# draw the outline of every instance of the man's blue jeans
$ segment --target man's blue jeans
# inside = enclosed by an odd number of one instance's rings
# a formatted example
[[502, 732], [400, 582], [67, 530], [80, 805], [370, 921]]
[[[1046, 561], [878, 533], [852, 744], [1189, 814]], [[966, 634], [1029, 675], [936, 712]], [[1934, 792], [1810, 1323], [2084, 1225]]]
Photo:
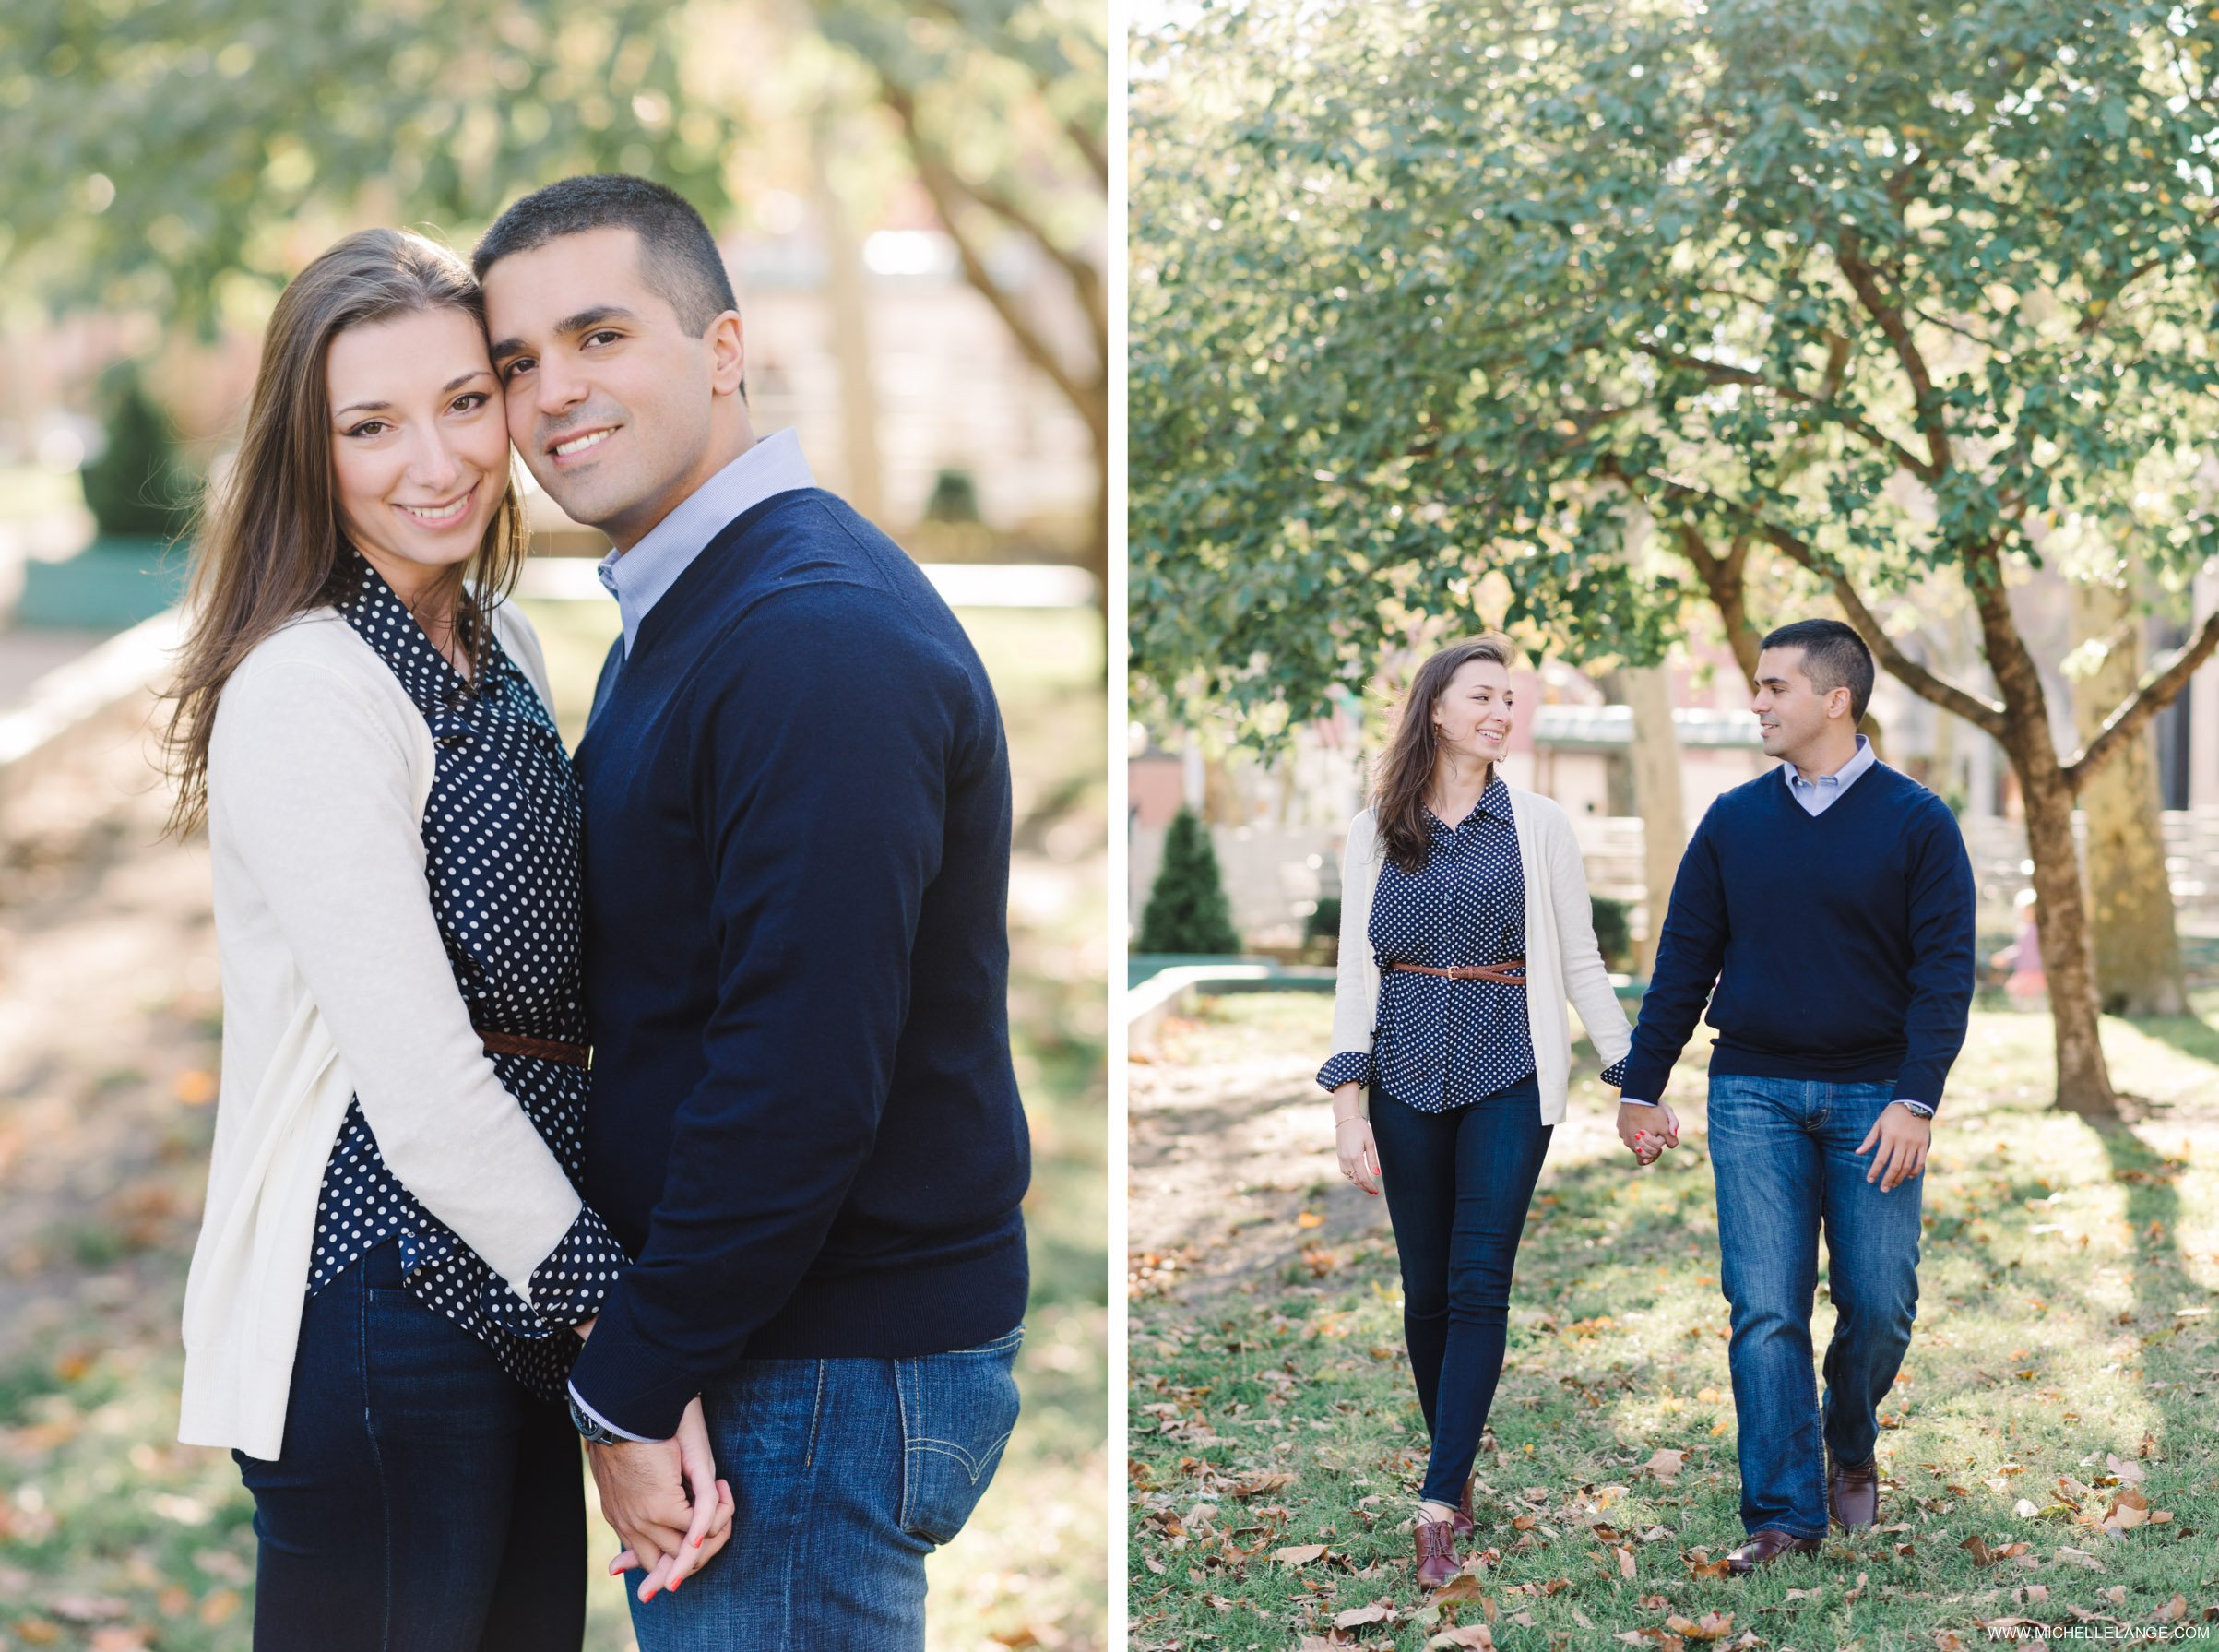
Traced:
[[1014, 1365], [1024, 1335], [1020, 1328], [978, 1348], [911, 1359], [750, 1360], [736, 1375], [709, 1386], [701, 1396], [720, 1473], [731, 1483], [736, 1504], [732, 1541], [700, 1572], [644, 1605], [635, 1598], [640, 1573], [627, 1574], [638, 1652], [918, 1652], [924, 1646], [925, 1556], [962, 1527], [991, 1479], [1019, 1412]]
[[[1731, 1306], [1730, 1367], [1738, 1420], [1742, 1517], [1750, 1533], [1771, 1527], [1802, 1538], [1823, 1538], [1829, 1527], [1824, 1453], [1842, 1465], [1863, 1465], [1875, 1455], [1878, 1406], [1893, 1383], [1910, 1339], [1916, 1311], [1923, 1176], [1885, 1192], [1866, 1179], [1878, 1150], [1859, 1158], [1856, 1151], [1894, 1095], [1892, 1084], [1841, 1084], [1715, 1074], [1709, 1087], [1708, 1134], [1717, 1196], [1724, 1292]], [[1823, 1410], [1814, 1383], [1810, 1329], [1821, 1227], [1827, 1242], [1829, 1287], [1838, 1320], [1824, 1359]]]

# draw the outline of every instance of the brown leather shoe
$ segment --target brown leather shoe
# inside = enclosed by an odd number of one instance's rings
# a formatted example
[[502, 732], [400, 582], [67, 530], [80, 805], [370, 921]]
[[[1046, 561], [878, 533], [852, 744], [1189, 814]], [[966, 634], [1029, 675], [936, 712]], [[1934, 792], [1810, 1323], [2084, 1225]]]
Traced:
[[1798, 1538], [1777, 1528], [1763, 1528], [1755, 1533], [1741, 1545], [1729, 1551], [1726, 1561], [1730, 1573], [1744, 1576], [1786, 1554], [1814, 1555], [1821, 1551], [1821, 1542], [1818, 1539]]
[[1421, 1588], [1431, 1589], [1445, 1586], [1462, 1568], [1456, 1551], [1452, 1521], [1421, 1522], [1415, 1527], [1418, 1583]]
[[1468, 1537], [1475, 1529], [1476, 1525], [1473, 1506], [1474, 1475], [1467, 1475], [1458, 1507], [1451, 1521], [1454, 1535], [1458, 1539]]
[[1877, 1523], [1879, 1480], [1876, 1457], [1860, 1466], [1848, 1466], [1830, 1460], [1828, 1478], [1828, 1501], [1831, 1516], [1835, 1523], [1848, 1529], [1869, 1528]]

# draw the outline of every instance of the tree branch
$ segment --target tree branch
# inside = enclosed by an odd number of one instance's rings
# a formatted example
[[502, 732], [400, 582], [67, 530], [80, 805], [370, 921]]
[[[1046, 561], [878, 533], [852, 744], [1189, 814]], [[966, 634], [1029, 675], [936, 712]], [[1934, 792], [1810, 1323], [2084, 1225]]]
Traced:
[[899, 118], [920, 182], [956, 249], [967, 280], [986, 299], [1007, 327], [1023, 354], [1050, 380], [1086, 421], [1098, 443], [1108, 438], [1107, 395], [1080, 383], [1034, 321], [1025, 315], [991, 277], [976, 244], [961, 225], [958, 196], [964, 193], [945, 164], [922, 138], [916, 126], [914, 105], [891, 81], [885, 83], [887, 101]]
[[[1025, 235], [1062, 268], [1077, 293], [1097, 336], [1107, 336], [1106, 297], [1101, 273], [1082, 256], [1059, 245], [1033, 215], [1003, 191], [990, 184], [974, 183], [962, 177], [935, 149], [932, 152], [943, 181]], [[882, 75], [883, 95], [901, 123], [908, 147], [922, 172], [927, 150], [932, 149], [922, 134], [911, 89]]]
[[1842, 270], [1866, 309], [1888, 339], [1912, 384], [1918, 423], [1925, 435], [1935, 476], [1949, 469], [1952, 460], [1946, 429], [1938, 411], [1932, 377], [1899, 308], [1889, 302], [1881, 291], [1874, 270], [1862, 256], [1857, 232], [1844, 231], [1836, 253]]
[[[1830, 410], [1831, 396], [1823, 398], [1772, 380], [1760, 374], [1700, 358], [1665, 351], [1655, 346], [1635, 343], [1634, 350], [1667, 365], [1696, 371], [1714, 383], [1738, 385], [1764, 390], [1795, 403], [1824, 410], [1830, 421], [1845, 427], [1921, 480], [1930, 483], [1939, 480], [1940, 472], [1865, 420]], [[1834, 365], [1830, 349], [1830, 369]]]
[[2116, 754], [2139, 734], [2160, 711], [2176, 698], [2194, 671], [2219, 649], [2219, 611], [2214, 612], [2182, 648], [2151, 669], [2123, 704], [2107, 719], [2094, 739], [2063, 766], [2065, 782], [2076, 794]]
[[1881, 666], [1920, 696], [1964, 719], [2002, 743], [2008, 728], [2005, 708], [1943, 680], [1899, 649], [1845, 574], [1828, 558], [1798, 535], [1736, 501], [1709, 491], [1645, 473], [1630, 473], [1607, 456], [1598, 473], [1614, 476], [1638, 495], [1651, 489], [1671, 503], [1720, 513], [1738, 521], [1798, 565], [1827, 582], [1851, 624], [1864, 638]]

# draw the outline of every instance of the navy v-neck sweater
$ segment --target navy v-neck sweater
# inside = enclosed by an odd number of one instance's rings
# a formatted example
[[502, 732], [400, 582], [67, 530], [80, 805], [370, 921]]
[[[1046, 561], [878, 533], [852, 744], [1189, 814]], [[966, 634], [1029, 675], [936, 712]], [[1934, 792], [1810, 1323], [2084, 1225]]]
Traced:
[[1622, 1094], [1640, 1100], [1656, 1100], [1707, 1000], [1707, 1023], [1716, 1030], [1710, 1072], [1849, 1083], [1893, 1082], [1896, 1096], [1936, 1106], [1965, 1034], [1974, 983], [1975, 884], [1960, 828], [1941, 800], [1900, 772], [1877, 763], [1817, 817], [1796, 802], [1780, 769], [1722, 794], [1706, 813], [1682, 858], [1627, 1064]]
[[812, 488], [775, 495], [728, 524], [643, 618], [628, 659], [616, 641], [577, 760], [584, 785], [585, 992], [595, 1052], [585, 1137], [587, 1197], [636, 1260], [605, 1307], [571, 1378], [587, 1406], [625, 1432], [667, 1438], [689, 1397], [746, 1357], [909, 1356], [973, 1347], [1006, 1333], [1023, 1317], [1028, 1273], [1019, 1204], [1028, 1183], [1028, 1144], [1008, 1045], [1006, 904], [1013, 806], [1006, 743], [988, 675], [955, 617], [911, 559], [836, 496]]

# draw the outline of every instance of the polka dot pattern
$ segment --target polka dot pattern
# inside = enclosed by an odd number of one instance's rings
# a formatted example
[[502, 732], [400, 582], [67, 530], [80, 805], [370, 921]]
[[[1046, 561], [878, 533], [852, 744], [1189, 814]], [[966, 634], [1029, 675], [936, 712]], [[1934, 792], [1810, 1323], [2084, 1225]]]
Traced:
[[1536, 1072], [1525, 985], [1516, 983], [1451, 980], [1389, 969], [1396, 961], [1444, 968], [1496, 964], [1525, 955], [1525, 900], [1519, 844], [1508, 786], [1496, 777], [1464, 820], [1453, 829], [1430, 816], [1430, 844], [1426, 864], [1413, 874], [1382, 859], [1370, 914], [1369, 936], [1382, 973], [1372, 1052], [1336, 1054], [1318, 1074], [1318, 1083], [1328, 1090], [1352, 1079], [1390, 1095], [1417, 1111], [1437, 1113], [1462, 1108]]
[[[478, 1026], [582, 1046], [587, 1041], [580, 967], [580, 785], [552, 719], [527, 676], [493, 640], [476, 691], [434, 647], [385, 581], [365, 563], [339, 612], [390, 667], [427, 720], [435, 742], [435, 774], [422, 825], [432, 903], [457, 987]], [[548, 1399], [561, 1399], [579, 1343], [565, 1328], [594, 1314], [628, 1260], [590, 1207], [531, 1277], [529, 1305], [407, 1191], [386, 1164], [357, 1098], [351, 1103], [325, 1171], [307, 1290], [314, 1294], [381, 1242], [398, 1238], [406, 1287], [418, 1300], [479, 1336], [516, 1380]], [[576, 1184], [582, 1185], [586, 1069], [523, 1054], [492, 1056], [496, 1073]]]

